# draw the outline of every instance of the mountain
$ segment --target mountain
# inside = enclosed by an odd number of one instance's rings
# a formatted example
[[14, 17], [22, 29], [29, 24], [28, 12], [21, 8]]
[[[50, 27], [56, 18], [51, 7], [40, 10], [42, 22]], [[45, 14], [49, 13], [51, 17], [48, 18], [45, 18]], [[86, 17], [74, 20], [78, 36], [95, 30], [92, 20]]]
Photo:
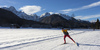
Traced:
[[61, 16], [67, 20], [71, 20], [71, 17], [65, 14], [57, 13], [55, 13]]
[[64, 27], [68, 27], [65, 25], [70, 25], [67, 23], [65, 23], [69, 21], [67, 20], [61, 16], [56, 14], [52, 14], [54, 15], [51, 15], [42, 19], [41, 21], [40, 19], [40, 22], [49, 24], [53, 26], [54, 27], [59, 27], [63, 26]]
[[50, 13], [46, 12], [47, 13], [43, 13], [40, 17], [46, 17], [52, 15]]
[[8, 11], [4, 9], [1, 9], [0, 7], [0, 26], [3, 27], [10, 27], [11, 25], [15, 25], [21, 27], [36, 27], [36, 26], [40, 27], [42, 25], [48, 25], [43, 23], [42, 23], [30, 20], [26, 20], [19, 17], [10, 11]]
[[[5, 24], [10, 24], [8, 25], [12, 24], [16, 24], [22, 26], [22, 25], [26, 26], [24, 25], [28, 26], [26, 25], [31, 26], [35, 24], [36, 27], [40, 27], [40, 23], [42, 25], [48, 25], [47, 24], [52, 26], [53, 27], [65, 27], [69, 28], [67, 27], [72, 28], [85, 28], [90, 27], [90, 22], [81, 20], [78, 20], [73, 17], [63, 14], [59, 13], [53, 14], [51, 14], [47, 12], [42, 14], [40, 17], [35, 14], [27, 15], [26, 13], [19, 11], [18, 11], [12, 6], [8, 8], [6, 7], [1, 8], [3, 9], [0, 8], [1, 9], [0, 12], [1, 16], [0, 14], [0, 25]], [[43, 27], [45, 26], [41, 26]], [[7, 15], [4, 15], [5, 14]], [[36, 22], [37, 21], [39, 22]]]
[[[58, 13], [54, 13], [66, 19], [67, 20], [71, 20], [71, 17], [65, 14]], [[45, 13], [44, 13], [41, 15], [39, 20], [42, 21], [40, 20], [51, 15], [53, 15], [47, 12]]]
[[[40, 22], [52, 25], [54, 27], [65, 27], [69, 28], [67, 27], [71, 28], [84, 27], [85, 27], [85, 28], [90, 26], [90, 23], [85, 21], [83, 22], [79, 21], [72, 17], [69, 17], [68, 15], [68, 19], [66, 16], [60, 16], [62, 15], [56, 14], [52, 14], [54, 15], [51, 15], [40, 20]], [[65, 17], [67, 18], [63, 18]]]
[[[59, 15], [68, 20], [71, 20], [71, 17], [65, 14], [58, 13], [54, 13], [58, 15]], [[47, 17], [51, 15], [51, 14], [47, 12], [45, 13], [44, 13], [39, 17], [43, 18]]]
[[19, 11], [18, 11], [12, 6], [8, 7], [10, 8], [4, 7], [1, 8], [12, 12], [21, 18], [24, 19], [30, 20], [37, 21], [38, 18], [39, 20], [39, 16], [35, 15], [37, 14], [27, 15], [26, 13]]

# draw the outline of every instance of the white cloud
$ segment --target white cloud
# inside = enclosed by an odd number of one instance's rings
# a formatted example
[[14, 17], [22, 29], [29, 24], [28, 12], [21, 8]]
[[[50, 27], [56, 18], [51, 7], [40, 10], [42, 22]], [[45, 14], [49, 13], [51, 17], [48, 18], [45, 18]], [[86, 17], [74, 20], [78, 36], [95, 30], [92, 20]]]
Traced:
[[69, 12], [67, 11], [72, 11], [74, 9], [68, 9], [64, 10], [61, 11], [64, 11]]
[[18, 3], [12, 0], [13, 1], [10, 0], [5, 1], [12, 4], [18, 4]]
[[31, 6], [25, 6], [20, 8], [19, 10], [21, 10], [27, 14], [29, 15], [32, 14], [36, 13], [40, 11], [41, 11], [41, 7], [39, 6], [33, 5]]
[[70, 9], [60, 10], [66, 13], [73, 12], [71, 11], [76, 11], [86, 9], [98, 6], [100, 6], [100, 1], [94, 3], [84, 6], [83, 6], [79, 8]]
[[77, 16], [74, 18], [78, 19], [82, 19], [82, 20], [86, 19], [95, 18], [99, 18], [100, 16], [100, 14], [95, 14], [97, 15], [93, 15], [83, 16]]
[[2, 7], [9, 7], [6, 5], [0, 5], [0, 9]]

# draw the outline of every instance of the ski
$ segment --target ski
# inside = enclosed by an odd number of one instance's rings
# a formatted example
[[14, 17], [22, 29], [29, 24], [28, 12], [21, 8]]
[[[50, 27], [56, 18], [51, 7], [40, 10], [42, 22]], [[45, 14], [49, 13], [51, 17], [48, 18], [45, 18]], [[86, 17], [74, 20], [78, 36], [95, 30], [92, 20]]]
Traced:
[[75, 45], [79, 47], [79, 43], [75, 43]]

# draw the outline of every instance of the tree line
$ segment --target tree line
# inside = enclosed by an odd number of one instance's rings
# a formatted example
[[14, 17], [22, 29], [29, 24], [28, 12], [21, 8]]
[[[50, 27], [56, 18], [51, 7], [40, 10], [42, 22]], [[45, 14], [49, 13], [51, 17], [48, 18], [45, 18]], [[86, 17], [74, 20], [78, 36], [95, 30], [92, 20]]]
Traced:
[[91, 26], [93, 29], [100, 29], [100, 22], [98, 18], [97, 21], [92, 23]]

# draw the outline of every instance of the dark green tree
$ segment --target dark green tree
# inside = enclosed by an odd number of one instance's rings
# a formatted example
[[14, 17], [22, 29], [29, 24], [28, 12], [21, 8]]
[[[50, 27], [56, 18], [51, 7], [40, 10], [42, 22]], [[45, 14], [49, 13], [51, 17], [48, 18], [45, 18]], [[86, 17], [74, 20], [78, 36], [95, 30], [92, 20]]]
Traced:
[[95, 29], [95, 23], [93, 23], [95, 22], [91, 23], [91, 29], [92, 27], [94, 31]]
[[95, 24], [96, 29], [99, 29], [99, 20], [98, 18]]

